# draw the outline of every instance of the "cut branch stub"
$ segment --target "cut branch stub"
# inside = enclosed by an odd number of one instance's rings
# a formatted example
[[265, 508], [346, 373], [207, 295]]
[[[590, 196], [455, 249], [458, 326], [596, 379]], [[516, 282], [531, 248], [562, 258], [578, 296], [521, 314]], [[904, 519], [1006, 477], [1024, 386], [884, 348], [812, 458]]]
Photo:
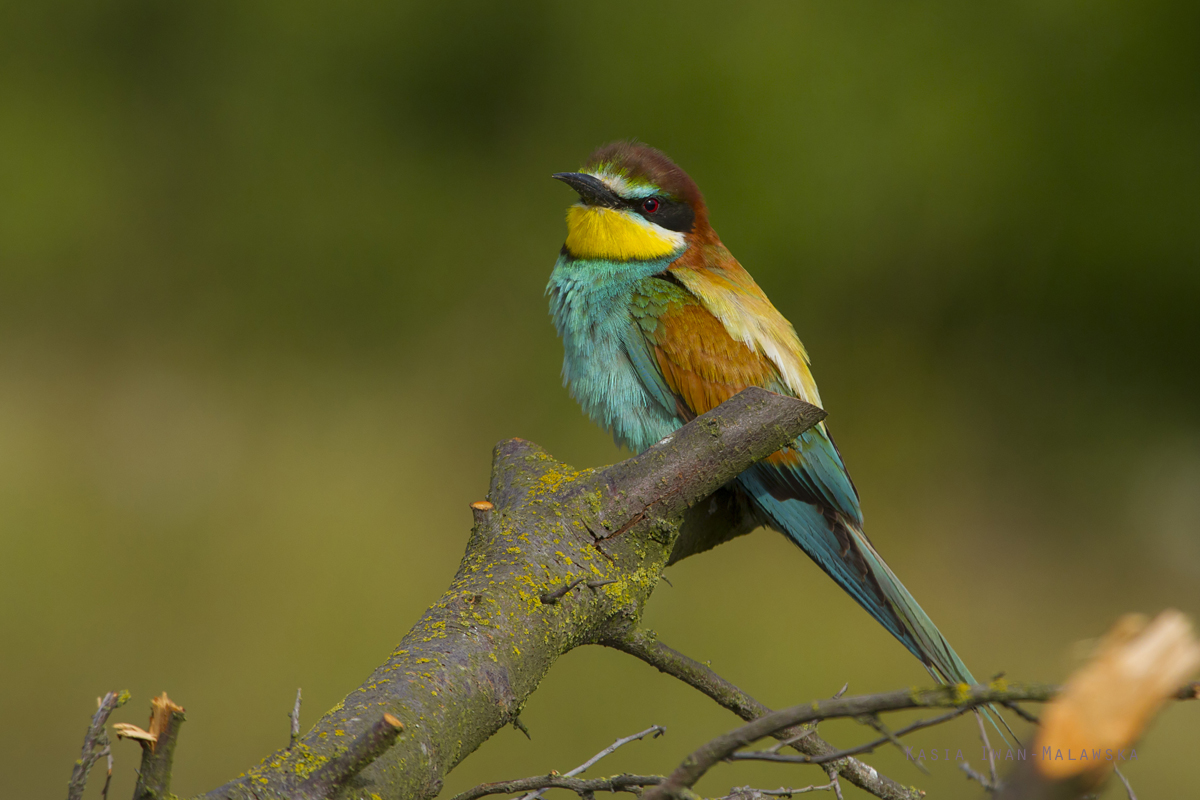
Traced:
[[[608, 469], [577, 471], [553, 458], [534, 443], [515, 438], [496, 445], [487, 508], [478, 503], [472, 510], [476, 517], [463, 559], [451, 585], [369, 678], [289, 749], [279, 751], [239, 779], [208, 794], [214, 799], [285, 796], [301, 784], [332, 797], [352, 787], [387, 798], [430, 798], [440, 791], [443, 776], [491, 735], [512, 722], [557, 658], [578, 645], [599, 642], [611, 628], [637, 620], [675, 547], [685, 513], [753, 463], [775, 451], [821, 419], [825, 412], [799, 401], [752, 388], [693, 421], [645, 453]], [[406, 734], [354, 776], [351, 784], [305, 784], [327, 764], [338, 761], [381, 713], [389, 713], [406, 726]], [[698, 533], [692, 553], [714, 546], [726, 533], [718, 525], [736, 521], [742, 529], [741, 508], [729, 500], [719, 504], [722, 514], [707, 514], [696, 508], [685, 519]], [[585, 577], [588, 589], [560, 592]]]
[[336, 790], [346, 786], [368, 765], [393, 746], [404, 730], [404, 725], [395, 716], [385, 713], [378, 721], [355, 739], [344, 753], [326, 763], [314, 772], [301, 784], [297, 796], [304, 798], [325, 798], [331, 796]]
[[142, 758], [134, 793], [134, 800], [160, 800], [169, 796], [174, 752], [180, 726], [185, 720], [184, 709], [170, 700], [164, 691], [162, 695], [151, 699], [151, 716], [148, 732], [127, 724], [113, 725], [120, 736], [137, 740], [142, 747]]

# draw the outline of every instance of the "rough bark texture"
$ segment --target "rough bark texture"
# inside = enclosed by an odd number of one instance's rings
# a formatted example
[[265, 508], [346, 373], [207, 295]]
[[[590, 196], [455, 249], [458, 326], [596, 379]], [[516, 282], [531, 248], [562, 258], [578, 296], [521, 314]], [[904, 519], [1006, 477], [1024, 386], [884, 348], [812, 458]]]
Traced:
[[695, 420], [643, 454], [606, 469], [577, 472], [529, 442], [513, 438], [495, 449], [488, 510], [478, 503], [466, 553], [449, 588], [369, 678], [288, 749], [278, 751], [238, 779], [207, 794], [209, 800], [281, 797], [303, 793], [310, 777], [349, 750], [387, 712], [405, 727], [397, 742], [332, 792], [338, 797], [429, 798], [439, 793], [444, 775], [500, 728], [511, 722], [559, 656], [580, 645], [599, 642], [637, 622], [667, 563], [703, 551], [753, 527], [740, 502], [728, 491], [706, 499], [752, 463], [771, 453], [825, 416], [819, 408], [758, 389], [750, 389]]

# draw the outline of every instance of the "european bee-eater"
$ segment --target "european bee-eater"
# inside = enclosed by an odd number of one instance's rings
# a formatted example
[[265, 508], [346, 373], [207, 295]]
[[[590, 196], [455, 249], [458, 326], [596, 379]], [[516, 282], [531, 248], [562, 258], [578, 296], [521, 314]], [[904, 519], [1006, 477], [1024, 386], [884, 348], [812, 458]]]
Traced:
[[[618, 442], [639, 453], [748, 386], [758, 386], [822, 406], [806, 352], [791, 324], [780, 314], [711, 228], [702, 194], [691, 178], [660, 151], [636, 142], [616, 142], [594, 151], [581, 171], [553, 175], [577, 191], [579, 199], [567, 212], [567, 237], [547, 286], [551, 311], [565, 350], [563, 376], [571, 394], [595, 422], [610, 430]], [[967, 667], [865, 536], [858, 495], [825, 424], [821, 422], [789, 445], [743, 472], [735, 481], [765, 523], [793, 541], [942, 681], [975, 683]]]

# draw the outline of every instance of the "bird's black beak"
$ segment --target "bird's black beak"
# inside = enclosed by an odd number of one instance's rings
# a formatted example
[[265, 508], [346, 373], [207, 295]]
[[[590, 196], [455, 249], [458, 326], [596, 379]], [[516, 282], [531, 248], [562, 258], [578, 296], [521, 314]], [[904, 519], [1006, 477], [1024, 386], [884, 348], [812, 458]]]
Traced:
[[622, 206], [622, 199], [609, 189], [603, 182], [591, 175], [580, 173], [555, 173], [552, 177], [562, 181], [576, 190], [585, 205], [615, 208]]

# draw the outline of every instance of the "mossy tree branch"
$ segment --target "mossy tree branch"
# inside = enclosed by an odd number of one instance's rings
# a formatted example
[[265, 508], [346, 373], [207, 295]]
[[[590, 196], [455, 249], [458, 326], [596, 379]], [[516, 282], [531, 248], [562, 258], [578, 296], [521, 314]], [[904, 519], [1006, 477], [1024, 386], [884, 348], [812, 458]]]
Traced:
[[244, 800], [312, 793], [310, 780], [388, 713], [404, 726], [405, 735], [343, 782], [326, 788], [326, 797], [372, 792], [383, 798], [429, 798], [439, 793], [444, 775], [494, 733], [513, 720], [559, 656], [580, 645], [598, 643], [635, 624], [668, 562], [709, 548], [754, 526], [737, 499], [728, 491], [707, 499], [746, 468], [824, 418], [819, 408], [758, 389], [748, 389], [643, 453], [606, 469], [577, 471], [553, 458], [533, 443], [518, 439], [502, 442], [495, 450], [488, 501], [473, 505], [474, 523], [463, 560], [449, 588], [369, 678], [288, 749], [280, 750], [241, 777], [205, 795], [210, 800]]
[[[755, 739], [775, 734], [804, 755], [786, 756], [774, 750], [737, 756], [823, 764], [832, 782], [800, 789], [746, 790], [731, 796], [759, 798], [838, 788], [839, 774], [880, 798], [911, 798], [920, 792], [898, 785], [850, 756], [883, 743], [884, 738], [842, 752], [817, 737], [809, 722], [843, 716], [872, 719], [877, 712], [918, 707], [971, 708], [981, 704], [1050, 699], [1057, 689], [1047, 686], [957, 686], [855, 698], [837, 698], [772, 712], [709, 669], [657, 642], [636, 626], [665, 566], [750, 530], [758, 522], [735, 493], [721, 488], [748, 467], [825, 417], [820, 408], [753, 388], [743, 392], [640, 455], [606, 469], [577, 472], [528, 442], [514, 438], [495, 449], [489, 500], [472, 504], [474, 523], [463, 560], [448, 590], [406, 635], [384, 664], [304, 735], [235, 780], [204, 795], [207, 800], [360, 797], [427, 799], [439, 793], [444, 775], [503, 725], [517, 723], [520, 709], [559, 656], [582, 644], [603, 644], [623, 650], [692, 685], [750, 722], [700, 748], [670, 776], [621, 776], [596, 782], [562, 776], [534, 779], [530, 789], [564, 786], [589, 797], [592, 792], [644, 788], [646, 798], [695, 798], [690, 788], [705, 770]], [[1129, 662], [1121, 648], [1176, 648], [1171, 674], [1153, 675], [1151, 690], [1130, 696], [1139, 721], [1165, 699], [1195, 698], [1198, 685], [1169, 689], [1200, 662], [1200, 654], [1181, 615], [1164, 613], [1146, 631], [1173, 626], [1175, 638], [1140, 633], [1145, 623], [1128, 623], [1106, 653], [1110, 681], [1126, 687]], [[150, 731], [123, 722], [114, 726], [119, 735], [138, 740], [144, 751], [134, 800], [170, 799], [171, 762], [184, 711], [164, 695], [154, 700]], [[70, 790], [81, 794], [110, 707], [120, 705], [115, 695], [100, 704]], [[1095, 704], [1068, 705], [1076, 716], [1058, 714], [1071, 723]], [[1095, 688], [1092, 673], [1080, 686]]]

